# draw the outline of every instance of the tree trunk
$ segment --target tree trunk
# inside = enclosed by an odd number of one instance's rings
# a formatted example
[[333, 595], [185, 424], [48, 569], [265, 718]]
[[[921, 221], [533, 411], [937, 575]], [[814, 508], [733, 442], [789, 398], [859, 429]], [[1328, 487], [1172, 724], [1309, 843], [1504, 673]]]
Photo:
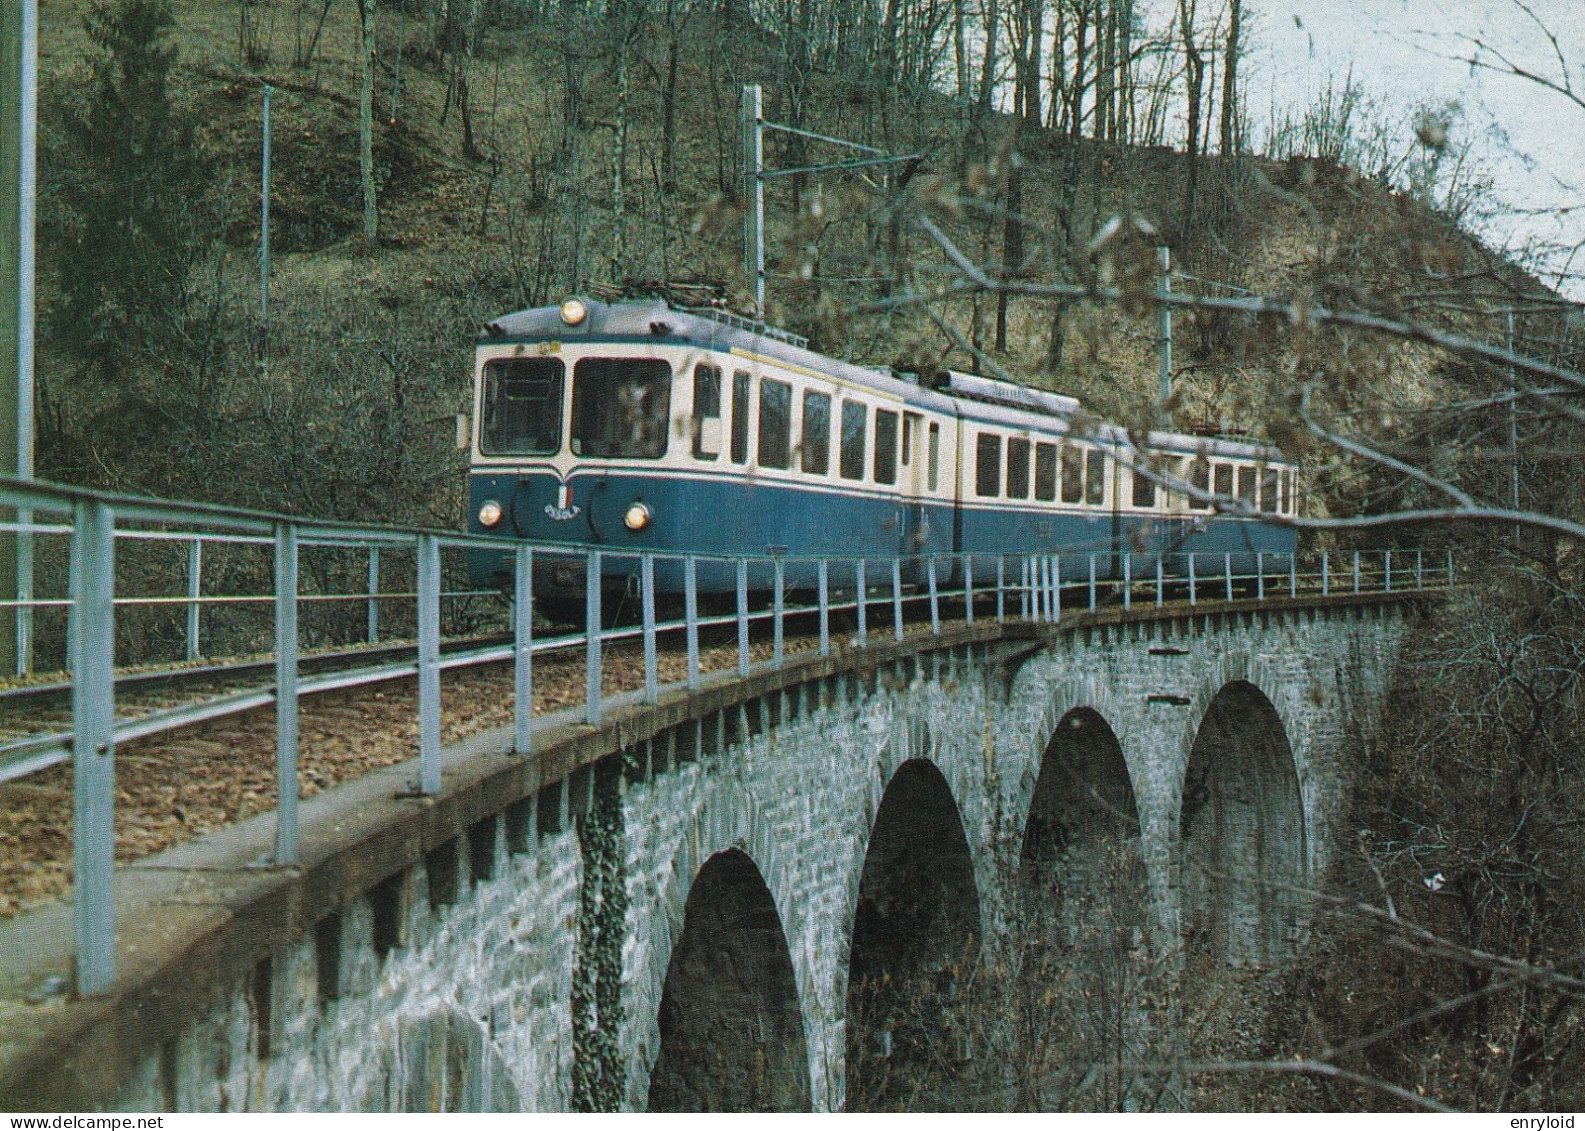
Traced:
[[1220, 128], [1220, 151], [1223, 156], [1231, 156], [1237, 152], [1239, 145], [1236, 135], [1237, 117], [1237, 68], [1239, 60], [1241, 11], [1242, 0], [1229, 0], [1229, 22], [1224, 57], [1223, 83]]
[[1113, 136], [1113, 118], [1115, 91], [1115, 0], [1103, 0], [1103, 7], [1099, 13], [1097, 31], [1097, 46], [1099, 57], [1097, 62], [1094, 135], [1095, 140], [1111, 140]]
[[377, 200], [373, 156], [373, 118], [374, 74], [376, 62], [375, 19], [375, 0], [359, 0], [360, 17], [361, 77], [359, 108], [360, 177], [362, 182], [364, 213], [364, 241], [367, 249], [372, 250], [377, 246], [378, 231]]
[[955, 60], [957, 79], [958, 96], [961, 103], [966, 106], [970, 99], [971, 82], [967, 60], [965, 0], [954, 0], [953, 17], [954, 24], [953, 28]]
[[1072, 138], [1077, 139], [1083, 135], [1083, 103], [1086, 79], [1088, 45], [1087, 40], [1090, 22], [1090, 8], [1088, 3], [1082, 3], [1078, 9], [1075, 37], [1073, 82], [1070, 91], [1070, 131]]
[[611, 257], [609, 273], [613, 281], [620, 282], [624, 274], [623, 265], [625, 257], [625, 169], [628, 126], [628, 62], [629, 40], [625, 33], [619, 43], [616, 76], [616, 117], [612, 149], [612, 232]]
[[1000, 24], [999, 0], [987, 0], [985, 7], [986, 17], [986, 39], [978, 102], [981, 113], [988, 113], [992, 107], [997, 64], [999, 22]]

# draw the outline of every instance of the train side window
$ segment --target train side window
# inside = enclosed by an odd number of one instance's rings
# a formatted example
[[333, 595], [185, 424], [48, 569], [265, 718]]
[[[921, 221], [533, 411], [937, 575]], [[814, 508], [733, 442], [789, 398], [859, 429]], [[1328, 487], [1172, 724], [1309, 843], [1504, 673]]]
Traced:
[[[1194, 458], [1191, 462], [1189, 475], [1190, 483], [1198, 492], [1210, 493], [1210, 464], [1203, 456]], [[1201, 499], [1192, 497], [1188, 501], [1191, 509], [1205, 510], [1210, 509], [1211, 504]]]
[[913, 462], [914, 433], [919, 420], [917, 415], [909, 413], [903, 416], [900, 462], [902, 466], [907, 467]]
[[927, 490], [934, 492], [938, 487], [940, 444], [940, 428], [938, 423], [931, 422], [928, 428], [928, 447]]
[[1233, 470], [1232, 465], [1218, 462], [1215, 466], [1214, 472], [1215, 494], [1222, 497], [1230, 497], [1233, 493]]
[[669, 407], [672, 378], [670, 363], [659, 359], [585, 358], [574, 366], [572, 409], [572, 450], [575, 455], [600, 458], [653, 459], [665, 455], [668, 440]]
[[824, 476], [829, 472], [830, 425], [830, 395], [806, 389], [803, 398], [803, 414], [801, 444], [801, 468], [805, 473]]
[[1012, 438], [1008, 440], [1007, 455], [1006, 493], [1008, 498], [1023, 499], [1029, 498], [1031, 443], [1028, 439]]
[[890, 485], [897, 482], [898, 432], [899, 415], [894, 412], [877, 409], [875, 416], [874, 477], [876, 483]]
[[787, 383], [762, 377], [760, 388], [757, 459], [759, 467], [785, 470], [790, 467], [791, 421], [792, 392]]
[[1037, 500], [1050, 502], [1055, 500], [1057, 489], [1057, 450], [1056, 445], [1038, 442], [1035, 446], [1034, 493]]
[[840, 474], [843, 479], [862, 480], [864, 476], [866, 447], [867, 406], [858, 401], [844, 400], [842, 407], [840, 451]]
[[558, 358], [529, 358], [487, 362], [484, 368], [480, 447], [485, 455], [554, 454], [561, 445], [564, 366]]
[[1090, 450], [1086, 455], [1085, 504], [1093, 506], [1104, 506], [1106, 502], [1106, 468], [1107, 462], [1105, 454], [1099, 450]]
[[716, 366], [700, 363], [695, 366], [693, 389], [693, 457], [702, 460], [715, 460], [720, 455], [721, 408], [721, 370]]
[[1153, 508], [1156, 504], [1156, 483], [1147, 476], [1141, 468], [1135, 468], [1132, 473], [1132, 492], [1131, 499], [1133, 507], [1143, 509]]
[[730, 458], [733, 463], [743, 464], [748, 462], [749, 424], [751, 377], [747, 371], [738, 370], [734, 372], [733, 385]]
[[1084, 469], [1083, 454], [1077, 449], [1066, 445], [1062, 450], [1061, 463], [1061, 498], [1064, 503], [1080, 503], [1084, 496]]
[[1257, 493], [1257, 469], [1251, 466], [1238, 466], [1237, 471], [1237, 495], [1240, 500], [1252, 506], [1256, 503]]
[[1001, 467], [1002, 437], [994, 433], [980, 432], [977, 437], [976, 458], [976, 495], [983, 497], [998, 497], [1001, 485]]
[[1297, 514], [1297, 471], [1291, 470], [1287, 472], [1286, 507], [1286, 514]]
[[1279, 511], [1278, 484], [1278, 472], [1271, 468], [1263, 468], [1260, 474], [1261, 489], [1259, 506], [1261, 511], [1268, 513], [1275, 513]]

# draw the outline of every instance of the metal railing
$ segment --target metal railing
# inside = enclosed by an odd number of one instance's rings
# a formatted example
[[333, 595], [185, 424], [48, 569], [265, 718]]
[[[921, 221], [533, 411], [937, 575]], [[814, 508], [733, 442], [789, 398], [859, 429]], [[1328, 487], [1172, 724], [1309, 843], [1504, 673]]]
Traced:
[[[441, 789], [441, 671], [470, 665], [513, 664], [513, 750], [530, 754], [535, 736], [533, 657], [552, 650], [584, 650], [583, 722], [599, 724], [609, 708], [602, 689], [607, 647], [640, 641], [644, 674], [637, 701], [654, 704], [660, 698], [659, 640], [680, 637], [687, 661], [680, 689], [702, 687], [701, 632], [735, 627], [737, 676], [751, 672], [751, 627], [769, 623], [771, 668], [785, 664], [789, 622], [808, 626], [818, 655], [830, 656], [839, 627], [857, 649], [869, 646], [875, 611], [890, 612], [890, 636], [900, 642], [909, 630], [940, 635], [945, 620], [1016, 619], [1055, 624], [1068, 612], [1119, 607], [1390, 591], [1446, 586], [1453, 580], [1453, 557], [1412, 551], [1355, 552], [1340, 563], [1335, 554], [1193, 553], [1062, 553], [846, 558], [681, 555], [527, 544], [447, 532], [313, 521], [272, 514], [128, 497], [0, 478], [0, 507], [65, 519], [34, 529], [69, 537], [67, 607], [72, 731], [52, 738], [73, 760], [74, 898], [77, 990], [86, 996], [107, 992], [114, 980], [114, 744], [158, 730], [159, 720], [115, 721], [114, 653], [117, 610], [148, 601], [187, 604], [189, 652], [196, 651], [195, 612], [206, 599], [195, 584], [204, 544], [231, 540], [271, 548], [273, 593], [236, 599], [272, 604], [274, 688], [238, 696], [250, 710], [273, 704], [276, 724], [276, 821], [273, 861], [284, 866], [298, 862], [298, 720], [301, 695], [397, 674], [417, 675], [418, 795]], [[581, 572], [583, 630], [537, 639], [534, 615], [515, 615], [509, 643], [442, 656], [442, 602], [449, 594], [442, 584], [443, 551], [503, 554], [517, 611], [535, 608], [535, 582]], [[415, 663], [303, 680], [300, 671], [300, 612], [314, 600], [368, 600], [370, 639], [376, 635], [375, 600], [412, 602], [418, 639]], [[381, 550], [413, 553], [413, 589], [347, 595], [302, 592], [302, 555], [314, 549], [367, 554], [371, 579], [378, 573]], [[117, 598], [116, 542], [173, 538], [191, 546], [185, 594]], [[614, 582], [638, 598], [638, 624], [607, 626], [606, 594]], [[197, 722], [212, 705], [176, 711], [168, 725]], [[681, 596], [680, 616], [660, 620], [661, 598]], [[702, 613], [707, 596], [731, 611]]]

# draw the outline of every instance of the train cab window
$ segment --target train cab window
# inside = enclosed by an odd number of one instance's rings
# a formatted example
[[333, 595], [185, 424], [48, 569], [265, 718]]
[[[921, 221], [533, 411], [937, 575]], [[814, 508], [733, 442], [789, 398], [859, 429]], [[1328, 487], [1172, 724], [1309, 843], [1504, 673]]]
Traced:
[[803, 412], [800, 450], [801, 468], [805, 473], [822, 476], [827, 475], [829, 470], [830, 426], [830, 398], [827, 394], [806, 390], [803, 396]]
[[783, 470], [790, 468], [792, 392], [789, 384], [764, 377], [760, 383], [758, 434], [758, 463], [760, 467]]
[[1248, 504], [1254, 506], [1257, 500], [1257, 469], [1251, 466], [1238, 466], [1237, 471], [1237, 496], [1239, 500]]
[[898, 438], [899, 415], [894, 412], [877, 409], [875, 417], [874, 478], [878, 484], [895, 484], [897, 480]]
[[1006, 493], [1008, 498], [1017, 499], [1029, 498], [1031, 443], [1028, 439], [1012, 438], [1008, 440], [1007, 455]]
[[843, 479], [862, 480], [864, 476], [866, 448], [867, 406], [860, 402], [845, 400], [842, 405], [840, 451], [840, 474]]
[[1062, 449], [1061, 466], [1061, 498], [1064, 503], [1080, 503], [1084, 496], [1084, 470], [1083, 453], [1075, 448], [1066, 446]]
[[992, 433], [982, 432], [977, 435], [976, 458], [976, 495], [983, 497], [997, 497], [1001, 487], [1001, 467], [1002, 437]]
[[1037, 500], [1049, 502], [1056, 500], [1057, 486], [1057, 448], [1054, 444], [1039, 443], [1035, 444], [1034, 493]]
[[714, 460], [719, 456], [722, 409], [721, 400], [721, 370], [716, 366], [700, 363], [695, 366], [693, 389], [693, 455], [695, 459]]
[[1214, 494], [1225, 498], [1233, 495], [1233, 466], [1226, 463], [1217, 463], [1214, 468]]
[[1259, 507], [1261, 511], [1268, 513], [1275, 513], [1279, 511], [1278, 482], [1278, 472], [1274, 469], [1266, 468], [1261, 470], [1260, 476], [1261, 486]]
[[1131, 499], [1133, 507], [1143, 509], [1153, 508], [1156, 504], [1157, 484], [1147, 476], [1142, 469], [1137, 468], [1132, 471], [1132, 490]]
[[535, 455], [552, 454], [559, 450], [561, 441], [564, 370], [561, 360], [554, 358], [528, 358], [487, 362], [484, 369], [480, 445], [485, 455]]
[[940, 453], [940, 429], [939, 424], [933, 422], [928, 425], [928, 453], [927, 476], [927, 490], [935, 492], [938, 488]]
[[[1189, 480], [1192, 486], [1199, 492], [1209, 493], [1211, 472], [1210, 463], [1202, 457], [1197, 457], [1190, 462], [1189, 473]], [[1190, 497], [1188, 502], [1191, 509], [1204, 510], [1212, 509], [1210, 503], [1198, 498]]]
[[734, 372], [732, 405], [730, 458], [733, 463], [744, 464], [748, 461], [749, 426], [751, 375], [747, 372], [739, 370]]
[[1104, 506], [1106, 501], [1106, 457], [1102, 451], [1090, 450], [1086, 455], [1085, 504], [1092, 506]]
[[668, 437], [671, 367], [665, 360], [585, 358], [574, 367], [572, 407], [572, 450], [575, 455], [600, 458], [653, 459], [665, 455]]

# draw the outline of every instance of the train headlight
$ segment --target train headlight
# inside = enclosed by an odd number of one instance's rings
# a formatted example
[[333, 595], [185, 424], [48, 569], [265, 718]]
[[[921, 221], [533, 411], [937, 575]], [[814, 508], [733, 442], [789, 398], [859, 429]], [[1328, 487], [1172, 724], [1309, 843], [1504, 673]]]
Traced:
[[634, 501], [626, 511], [624, 517], [624, 524], [631, 531], [638, 532], [646, 529], [651, 520], [651, 512], [647, 505], [640, 501]]
[[499, 502], [493, 499], [483, 502], [478, 511], [478, 518], [481, 525], [487, 528], [496, 526], [503, 518], [503, 508]]
[[570, 298], [563, 301], [560, 307], [560, 318], [568, 327], [580, 325], [587, 316], [588, 312], [585, 303], [577, 298]]

